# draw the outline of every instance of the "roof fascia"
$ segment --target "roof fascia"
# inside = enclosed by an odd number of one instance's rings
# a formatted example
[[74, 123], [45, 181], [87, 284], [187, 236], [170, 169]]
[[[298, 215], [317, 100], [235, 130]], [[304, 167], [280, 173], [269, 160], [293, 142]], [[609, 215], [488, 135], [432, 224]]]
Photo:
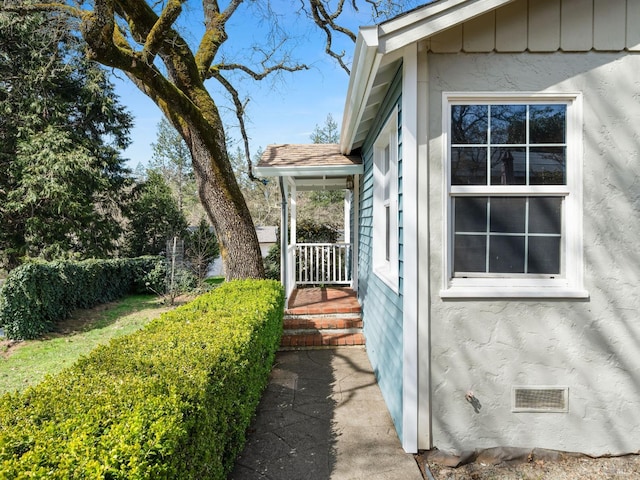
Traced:
[[[511, 3], [516, 0], [443, 0], [426, 5], [422, 8], [413, 11], [381, 24], [379, 28], [379, 51], [385, 54], [401, 48], [409, 44], [434, 35], [502, 6]], [[415, 28], [416, 24], [420, 24], [420, 28]]]
[[[439, 0], [376, 26], [361, 27], [358, 34], [343, 116], [340, 140], [340, 149], [343, 154], [350, 154], [354, 144], [359, 124], [363, 116], [369, 95], [384, 55], [397, 51], [409, 44], [431, 36], [516, 0]], [[418, 24], [421, 28], [415, 28]]]
[[365, 99], [369, 96], [382, 55], [378, 50], [378, 26], [370, 26], [360, 28], [356, 42], [353, 65], [346, 97], [340, 139], [340, 151], [347, 156], [351, 152], [358, 125], [364, 113]]
[[298, 178], [294, 179], [295, 184], [298, 191], [336, 190], [347, 189], [347, 177], [341, 177], [339, 178]]
[[297, 166], [275, 167], [254, 167], [254, 172], [257, 176], [264, 177], [294, 177], [298, 178], [303, 177], [326, 176], [336, 177], [359, 174], [363, 174], [363, 166], [360, 164], [352, 165], [334, 165], [312, 166]]

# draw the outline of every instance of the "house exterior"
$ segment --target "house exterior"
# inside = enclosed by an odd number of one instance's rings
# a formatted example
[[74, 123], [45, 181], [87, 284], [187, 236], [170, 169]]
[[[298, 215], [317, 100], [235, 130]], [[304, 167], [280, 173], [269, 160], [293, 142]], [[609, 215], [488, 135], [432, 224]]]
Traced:
[[[376, 27], [360, 30], [342, 133], [343, 153], [360, 150], [365, 170], [361, 178], [359, 294], [363, 305], [368, 351], [403, 444], [408, 451], [433, 447], [452, 452], [496, 446], [538, 447], [598, 454], [633, 452], [640, 448], [638, 394], [640, 390], [640, 329], [634, 320], [637, 309], [638, 261], [634, 246], [637, 238], [639, 104], [637, 23], [640, 1], [438, 1]], [[391, 227], [391, 257], [384, 251], [389, 233], [377, 228], [382, 208], [399, 222]], [[389, 163], [393, 183], [388, 201], [385, 184]], [[376, 255], [376, 245], [382, 245], [382, 258]]]
[[354, 249], [357, 253], [357, 289], [362, 308], [368, 354], [403, 446], [409, 452], [433, 448], [454, 454], [497, 446], [551, 449], [601, 455], [640, 451], [640, 256], [637, 245], [640, 232], [640, 0], [438, 0], [376, 26], [362, 28], [358, 36], [343, 120], [340, 153], [361, 158], [361, 170], [354, 174]]
[[269, 251], [277, 242], [277, 234], [278, 226], [256, 226], [256, 232], [261, 252], [262, 257], [264, 258], [268, 255]]

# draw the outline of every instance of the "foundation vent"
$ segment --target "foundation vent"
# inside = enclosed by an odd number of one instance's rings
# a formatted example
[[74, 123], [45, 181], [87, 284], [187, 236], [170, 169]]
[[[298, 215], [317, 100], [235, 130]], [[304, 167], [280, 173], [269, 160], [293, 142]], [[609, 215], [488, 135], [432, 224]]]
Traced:
[[512, 412], [568, 412], [568, 387], [546, 386], [514, 386], [512, 389]]

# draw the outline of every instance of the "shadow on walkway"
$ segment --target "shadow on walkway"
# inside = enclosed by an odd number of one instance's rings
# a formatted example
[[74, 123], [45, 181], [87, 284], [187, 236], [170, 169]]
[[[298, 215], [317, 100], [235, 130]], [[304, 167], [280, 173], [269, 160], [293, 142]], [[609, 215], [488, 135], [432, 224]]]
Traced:
[[412, 456], [403, 451], [383, 400], [364, 349], [353, 347], [332, 349], [278, 352], [270, 382], [258, 408], [257, 415], [249, 431], [246, 445], [229, 480], [396, 480], [420, 480], [422, 476]]

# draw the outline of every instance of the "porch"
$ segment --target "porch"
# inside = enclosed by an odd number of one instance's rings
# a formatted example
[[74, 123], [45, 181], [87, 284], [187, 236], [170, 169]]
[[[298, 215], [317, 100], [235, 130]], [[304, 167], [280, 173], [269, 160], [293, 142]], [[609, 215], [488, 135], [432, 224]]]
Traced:
[[357, 314], [361, 313], [361, 307], [358, 301], [356, 293], [351, 288], [325, 287], [319, 288], [306, 288], [294, 290], [288, 302], [285, 313], [291, 315], [323, 315], [340, 313]]
[[[268, 145], [255, 169], [256, 174], [263, 177], [277, 177], [282, 199], [280, 240], [281, 254], [281, 278], [287, 297], [287, 304], [281, 348], [285, 349], [334, 347], [348, 345], [363, 345], [362, 320], [357, 294], [357, 252], [358, 192], [354, 187], [363, 171], [360, 157], [342, 155], [338, 144], [317, 144], [297, 145]], [[298, 242], [297, 221], [298, 192], [315, 190], [344, 190], [343, 239], [335, 243], [316, 243]]]
[[[281, 259], [281, 280], [285, 288], [287, 299], [291, 300], [295, 290], [302, 287], [339, 286], [357, 290], [357, 228], [353, 227], [358, 224], [358, 189], [353, 188], [363, 171], [362, 163], [358, 156], [342, 155], [338, 144], [285, 144], [283, 145], [268, 145], [255, 169], [256, 175], [263, 177], [277, 177], [282, 198], [280, 235]], [[297, 213], [298, 191], [345, 190], [342, 242], [332, 243], [297, 243]]]

